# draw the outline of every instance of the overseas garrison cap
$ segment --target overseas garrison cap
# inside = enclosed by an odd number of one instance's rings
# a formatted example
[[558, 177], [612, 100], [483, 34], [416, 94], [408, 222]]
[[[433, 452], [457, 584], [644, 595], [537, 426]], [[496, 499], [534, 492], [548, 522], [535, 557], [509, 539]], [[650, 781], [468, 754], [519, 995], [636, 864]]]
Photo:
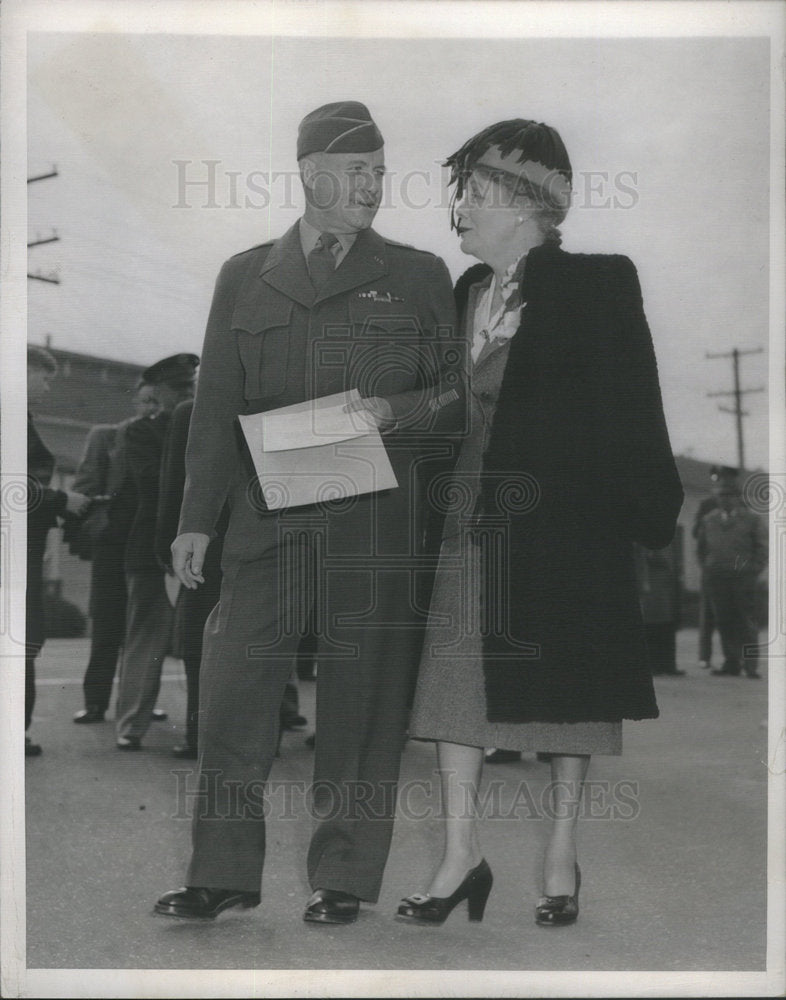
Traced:
[[365, 105], [355, 101], [344, 101], [325, 105], [311, 112], [301, 121], [298, 132], [297, 151], [298, 160], [312, 152], [345, 153], [375, 151], [383, 146], [384, 140]]
[[160, 360], [149, 367], [142, 374], [142, 381], [153, 385], [163, 383], [175, 386], [186, 385], [190, 384], [194, 381], [196, 370], [199, 365], [200, 360], [197, 355], [188, 353], [180, 353]]

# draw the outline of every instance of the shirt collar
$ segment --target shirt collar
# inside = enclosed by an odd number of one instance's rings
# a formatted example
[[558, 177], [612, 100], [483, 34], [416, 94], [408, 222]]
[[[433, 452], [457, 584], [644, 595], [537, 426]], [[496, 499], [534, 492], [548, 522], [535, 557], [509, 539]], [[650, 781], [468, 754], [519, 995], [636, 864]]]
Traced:
[[[318, 240], [322, 232], [312, 225], [302, 216], [299, 221], [299, 232], [301, 245], [304, 255], [306, 258], [316, 246]], [[335, 254], [342, 257], [346, 255], [353, 245], [357, 237], [357, 233], [333, 233], [340, 245], [340, 251]]]

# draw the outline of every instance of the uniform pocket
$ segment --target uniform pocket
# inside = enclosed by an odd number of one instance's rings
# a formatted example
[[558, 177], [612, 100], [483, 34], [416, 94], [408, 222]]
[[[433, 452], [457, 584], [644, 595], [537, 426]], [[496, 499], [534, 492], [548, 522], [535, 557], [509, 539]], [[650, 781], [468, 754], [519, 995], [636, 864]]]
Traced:
[[290, 320], [293, 306], [292, 302], [284, 301], [266, 305], [262, 311], [257, 303], [238, 304], [232, 316], [232, 330], [237, 339], [238, 351], [245, 375], [245, 396], [247, 400], [267, 398], [281, 394], [286, 387], [290, 352]]

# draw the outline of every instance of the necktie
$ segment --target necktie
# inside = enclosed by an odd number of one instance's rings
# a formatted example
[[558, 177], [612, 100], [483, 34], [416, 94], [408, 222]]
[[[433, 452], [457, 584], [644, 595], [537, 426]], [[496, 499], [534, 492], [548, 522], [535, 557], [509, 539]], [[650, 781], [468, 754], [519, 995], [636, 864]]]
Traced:
[[335, 259], [332, 248], [338, 241], [332, 233], [322, 233], [319, 238], [315, 247], [308, 255], [307, 264], [312, 283], [316, 291], [320, 291], [324, 286], [335, 269]]

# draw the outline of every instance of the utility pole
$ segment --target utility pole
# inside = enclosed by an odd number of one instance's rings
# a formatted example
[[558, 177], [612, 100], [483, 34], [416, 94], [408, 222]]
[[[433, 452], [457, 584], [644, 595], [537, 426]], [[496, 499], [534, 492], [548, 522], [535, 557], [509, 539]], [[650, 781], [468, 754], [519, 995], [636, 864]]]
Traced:
[[706, 353], [705, 357], [709, 359], [732, 358], [734, 388], [730, 390], [707, 393], [708, 397], [718, 397], [729, 396], [733, 397], [734, 403], [733, 408], [721, 406], [717, 407], [722, 411], [734, 415], [736, 419], [738, 466], [741, 472], [745, 469], [745, 456], [742, 418], [750, 414], [742, 409], [742, 396], [763, 391], [763, 387], [748, 388], [744, 389], [740, 388], [739, 360], [742, 355], [761, 354], [763, 349], [759, 347], [745, 350], [734, 348], [731, 352], [719, 353]]
[[[40, 271], [27, 273], [27, 278], [31, 280], [36, 280], [48, 283], [59, 284], [60, 280], [56, 271], [51, 271], [46, 275]], [[56, 230], [53, 229], [51, 236], [42, 238], [37, 234], [36, 239], [27, 243], [28, 249], [34, 247], [50, 243], [59, 241], [59, 237]], [[37, 182], [49, 179], [58, 176], [58, 170], [54, 164], [49, 172], [40, 174], [27, 178], [28, 185]]]

